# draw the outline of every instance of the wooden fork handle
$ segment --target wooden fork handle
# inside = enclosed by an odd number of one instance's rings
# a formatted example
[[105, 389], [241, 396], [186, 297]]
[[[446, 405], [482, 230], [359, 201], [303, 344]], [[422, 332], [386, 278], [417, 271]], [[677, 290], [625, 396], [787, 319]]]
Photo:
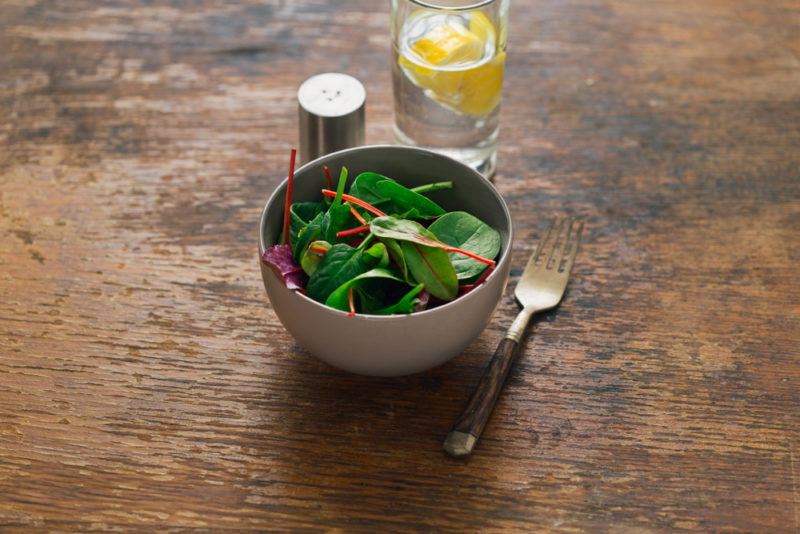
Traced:
[[454, 425], [444, 442], [444, 449], [451, 455], [455, 457], [465, 457], [470, 455], [480, 436], [493, 410], [514, 361], [518, 348], [530, 319], [535, 312], [535, 308], [526, 306], [519, 312], [504, 338], [499, 344], [469, 401]]
[[500, 343], [485, 370], [475, 391], [444, 442], [444, 449], [451, 455], [455, 457], [465, 457], [470, 455], [482, 432], [492, 412], [513, 363], [519, 344], [517, 340], [506, 337]]

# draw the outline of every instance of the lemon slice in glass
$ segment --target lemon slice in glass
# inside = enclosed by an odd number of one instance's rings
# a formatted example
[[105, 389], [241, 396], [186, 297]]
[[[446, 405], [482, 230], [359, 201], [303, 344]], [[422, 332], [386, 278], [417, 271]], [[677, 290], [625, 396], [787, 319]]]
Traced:
[[471, 14], [468, 27], [456, 21], [445, 20], [433, 26], [411, 44], [406, 54], [400, 56], [399, 63], [408, 77], [418, 86], [426, 90], [426, 94], [438, 102], [459, 113], [480, 117], [487, 115], [499, 105], [503, 78], [505, 53], [501, 51], [487, 62], [482, 60], [494, 53], [496, 37], [495, 29], [490, 20], [481, 12]]
[[485, 43], [490, 42], [495, 43], [496, 35], [494, 27], [492, 23], [484, 13], [480, 12], [476, 12], [471, 15], [469, 29], [481, 42]]

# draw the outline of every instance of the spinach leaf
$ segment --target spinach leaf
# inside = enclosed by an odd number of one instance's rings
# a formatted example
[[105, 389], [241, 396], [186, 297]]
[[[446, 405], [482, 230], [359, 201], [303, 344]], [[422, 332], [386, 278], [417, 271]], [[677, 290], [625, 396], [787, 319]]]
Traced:
[[347, 227], [352, 226], [350, 223], [352, 217], [349, 206], [342, 204], [332, 204], [326, 214], [322, 223], [322, 234], [326, 241], [333, 243], [342, 242], [341, 238], [337, 237], [337, 233]]
[[423, 226], [416, 222], [391, 216], [385, 216], [383, 217], [378, 217], [370, 221], [370, 229], [371, 233], [380, 238], [384, 238], [393, 239], [401, 241], [409, 241], [430, 247], [445, 248], [449, 246], [437, 240], [435, 236]]
[[325, 215], [322, 213], [318, 213], [303, 229], [299, 231], [296, 242], [293, 247], [293, 255], [294, 261], [299, 263], [303, 254], [306, 250], [311, 242], [318, 240], [322, 234], [322, 225]]
[[427, 218], [436, 217], [446, 214], [445, 210], [428, 198], [405, 187], [393, 181], [387, 180], [377, 182], [376, 187], [381, 194], [390, 199], [395, 212], [408, 212], [408, 217], [417, 218]]
[[[290, 210], [292, 223], [290, 232], [293, 236], [296, 231], [296, 237], [291, 237], [293, 252], [293, 257], [296, 262], [301, 263], [303, 257], [306, 253], [309, 245], [314, 241], [322, 239], [330, 243], [335, 243], [343, 241], [335, 235], [353, 222], [349, 206], [342, 203], [342, 193], [344, 192], [347, 175], [347, 169], [343, 167], [337, 189], [337, 196], [326, 210], [325, 204], [310, 202], [293, 204]], [[304, 222], [311, 215], [314, 214], [310, 221]]]
[[425, 290], [437, 298], [448, 301], [456, 297], [458, 290], [458, 281], [455, 270], [447, 253], [440, 248], [425, 246], [413, 241], [401, 241], [401, 247], [410, 272], [414, 279], [424, 285]]
[[333, 243], [341, 240], [337, 238], [336, 234], [343, 229], [351, 217], [349, 206], [343, 204], [342, 199], [348, 173], [346, 167], [342, 167], [337, 187], [336, 196], [325, 214], [322, 224], [322, 234], [326, 241]]
[[381, 244], [377, 244], [366, 250], [351, 247], [345, 244], [335, 244], [325, 255], [314, 273], [310, 278], [306, 287], [307, 293], [309, 297], [319, 302], [325, 302], [330, 294], [340, 286], [349, 280], [371, 269], [379, 264], [385, 253], [385, 247]]
[[[389, 266], [390, 260], [387, 248], [383, 243], [377, 243], [364, 251], [364, 254], [373, 260], [374, 260], [376, 267], [384, 268]], [[366, 240], [359, 248], [365, 247], [368, 243]]]
[[349, 194], [367, 202], [377, 207], [382, 203], [387, 202], [391, 199], [386, 198], [377, 188], [377, 183], [383, 181], [393, 181], [392, 179], [374, 172], [363, 172], [357, 176], [350, 188]]
[[420, 299], [416, 296], [424, 290], [424, 284], [420, 283], [409, 291], [396, 303], [381, 309], [373, 312], [375, 314], [381, 315], [402, 314], [407, 314], [413, 312]]
[[[427, 229], [440, 241], [448, 245], [468, 251], [489, 259], [494, 259], [500, 251], [501, 239], [499, 233], [476, 217], [463, 211], [457, 211], [445, 214], [432, 223]], [[459, 280], [466, 280], [479, 275], [487, 268], [486, 264], [458, 253], [450, 252], [449, 255]]]
[[404, 280], [409, 281], [408, 269], [402, 249], [397, 241], [393, 239], [385, 238], [380, 241], [384, 243], [393, 262], [399, 269]]
[[400, 219], [389, 216], [374, 218], [370, 223], [371, 233], [382, 239], [393, 239], [401, 242], [400, 246], [407, 268], [414, 280], [425, 284], [425, 289], [432, 295], [443, 300], [451, 300], [457, 295], [458, 281], [455, 270], [445, 249], [449, 247], [437, 240], [434, 235], [420, 224], [410, 220]]
[[334, 290], [326, 299], [325, 304], [334, 308], [345, 311], [349, 311], [348, 292], [352, 287], [354, 289], [365, 281], [372, 279], [386, 279], [399, 282], [403, 281], [390, 271], [384, 268], [375, 268], [352, 278]]
[[[404, 217], [417, 218], [429, 218], [443, 215], [446, 211], [437, 204], [421, 194], [403, 186], [390, 178], [373, 172], [366, 172], [360, 174], [353, 183], [350, 190], [350, 194], [375, 206], [380, 207], [383, 211], [398, 214], [402, 213]], [[443, 186], [439, 184], [431, 184], [431, 191]]]
[[325, 210], [324, 204], [320, 202], [299, 202], [291, 205], [290, 210], [290, 244], [294, 247], [297, 241], [298, 234], [305, 227], [319, 214]]

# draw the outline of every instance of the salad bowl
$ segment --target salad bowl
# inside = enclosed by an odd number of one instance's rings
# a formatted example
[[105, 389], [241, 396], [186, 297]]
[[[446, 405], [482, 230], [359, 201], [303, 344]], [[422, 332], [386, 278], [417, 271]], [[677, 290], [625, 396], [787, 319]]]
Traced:
[[[439, 365], [458, 355], [484, 331], [505, 289], [509, 274], [513, 232], [510, 214], [504, 201], [491, 183], [471, 168], [448, 157], [419, 148], [387, 145], [374, 145], [349, 149], [326, 155], [304, 165], [294, 173], [292, 201], [313, 201], [321, 199], [321, 189], [325, 187], [324, 165], [337, 175], [344, 165], [352, 178], [363, 172], [375, 172], [392, 178], [406, 187], [414, 187], [433, 182], [453, 181], [453, 189], [430, 192], [429, 197], [448, 211], [461, 210], [476, 216], [497, 231], [501, 238], [501, 247], [494, 270], [480, 285], [452, 301], [434, 308], [408, 314], [384, 315], [349, 314], [317, 302], [298, 291], [288, 289], [281, 278], [263, 262], [259, 261], [263, 280], [271, 305], [282, 324], [303, 348], [324, 362], [352, 373], [375, 376], [400, 376], [423, 371]], [[287, 182], [285, 178], [269, 198], [262, 212], [259, 227], [259, 257], [281, 237]]]

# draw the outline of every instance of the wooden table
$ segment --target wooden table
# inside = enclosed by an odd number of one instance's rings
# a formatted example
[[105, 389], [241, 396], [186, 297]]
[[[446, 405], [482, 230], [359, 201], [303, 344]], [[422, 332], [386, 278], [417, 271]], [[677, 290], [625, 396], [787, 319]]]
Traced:
[[[297, 142], [295, 89], [309, 75], [329, 69], [351, 73], [364, 81], [369, 92], [367, 142], [390, 142], [392, 114], [387, 3], [374, 1], [278, 0], [101, 3], [10, 0], [0, 7], [0, 521], [3, 530], [163, 529], [184, 527], [366, 531], [800, 532], [800, 7], [795, 0], [514, 1], [497, 186], [512, 209], [517, 235], [511, 284], [488, 329], [465, 353], [435, 370], [401, 379], [372, 379], [339, 372], [306, 354], [282, 329], [263, 291], [256, 259], [257, 220], [264, 201], [285, 173], [289, 147]], [[451, 459], [441, 451], [442, 440], [516, 310], [510, 291], [548, 218], [566, 211], [587, 220], [585, 239], [564, 305], [537, 321], [475, 455], [468, 463]]]

